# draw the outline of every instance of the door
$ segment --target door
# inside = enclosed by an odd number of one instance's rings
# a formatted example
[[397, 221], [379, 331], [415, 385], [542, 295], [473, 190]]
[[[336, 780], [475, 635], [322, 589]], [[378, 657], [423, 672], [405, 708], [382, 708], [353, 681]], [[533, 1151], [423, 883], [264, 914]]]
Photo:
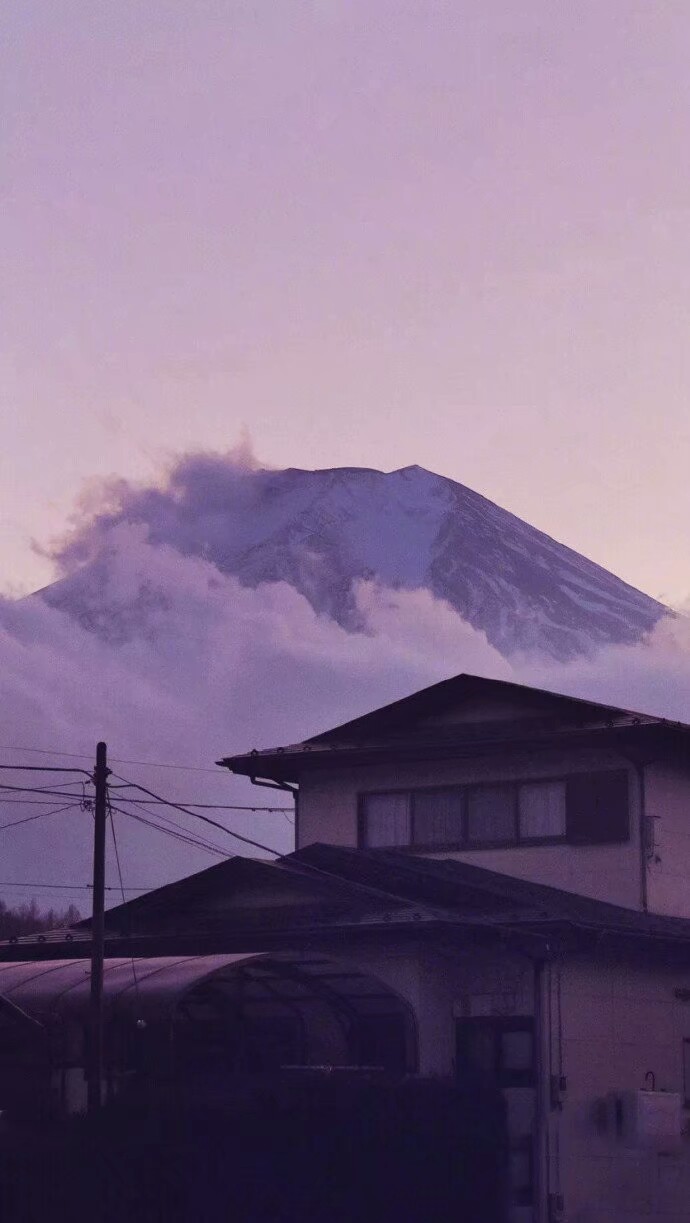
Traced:
[[459, 1084], [466, 1080], [491, 1084], [501, 1092], [506, 1106], [507, 1141], [507, 1178], [511, 1220], [515, 1223], [533, 1223], [535, 1202], [535, 1175], [536, 1063], [533, 1017], [528, 1016], [493, 1016], [457, 1020], [456, 1025], [456, 1071]]

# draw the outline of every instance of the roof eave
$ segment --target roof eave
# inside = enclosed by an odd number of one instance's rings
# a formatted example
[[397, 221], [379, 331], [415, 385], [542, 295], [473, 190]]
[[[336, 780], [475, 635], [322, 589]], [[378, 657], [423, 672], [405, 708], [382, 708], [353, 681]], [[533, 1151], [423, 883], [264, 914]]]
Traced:
[[510, 738], [482, 739], [443, 738], [420, 742], [419, 735], [412, 734], [393, 743], [312, 747], [310, 742], [291, 747], [226, 757], [217, 763], [235, 774], [261, 779], [297, 784], [304, 772], [337, 764], [353, 765], [398, 762], [403, 754], [405, 759], [439, 759], [501, 754], [520, 750], [566, 746], [608, 746], [623, 750], [632, 756], [645, 758], [647, 747], [653, 745], [670, 747], [682, 738], [687, 748], [688, 732], [686, 727], [660, 721], [626, 726], [571, 727], [548, 734], [536, 735], [526, 732]]

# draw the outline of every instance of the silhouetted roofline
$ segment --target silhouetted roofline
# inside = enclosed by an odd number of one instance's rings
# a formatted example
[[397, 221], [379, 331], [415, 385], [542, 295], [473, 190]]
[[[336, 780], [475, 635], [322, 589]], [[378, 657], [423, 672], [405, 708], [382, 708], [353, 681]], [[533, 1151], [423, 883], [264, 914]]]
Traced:
[[346, 754], [352, 764], [395, 757], [400, 748], [403, 731], [417, 720], [442, 713], [462, 700], [497, 694], [523, 700], [536, 697], [545, 703], [546, 710], [564, 715], [564, 723], [556, 725], [550, 716], [511, 720], [465, 722], [446, 727], [415, 728], [405, 741], [406, 753], [410, 750], [425, 758], [442, 756], [452, 742], [454, 754], [477, 754], [492, 750], [563, 743], [569, 737], [584, 743], [588, 734], [600, 743], [603, 736], [612, 740], [633, 734], [639, 740], [642, 728], [665, 730], [671, 739], [690, 734], [690, 726], [661, 717], [518, 683], [460, 673], [295, 744], [225, 757], [218, 764], [242, 775], [295, 783], [299, 772]]
[[[252, 953], [285, 945], [297, 948], [321, 936], [350, 940], [409, 937], [418, 939], [442, 928], [448, 935], [473, 940], [487, 936], [546, 955], [556, 947], [588, 949], [596, 955], [604, 938], [608, 945], [634, 948], [675, 947], [685, 963], [690, 962], [690, 919], [648, 913], [491, 870], [466, 861], [433, 858], [397, 850], [351, 848], [314, 843], [272, 864], [252, 863], [249, 870], [235, 860], [154, 891], [145, 905], [140, 898], [120, 906], [106, 935], [106, 954], [113, 958]], [[36, 937], [0, 944], [0, 962], [85, 958], [90, 945], [90, 931], [81, 926], [48, 943]], [[253, 911], [259, 919], [248, 924], [243, 906], [218, 913], [213, 897], [232, 894], [233, 882], [259, 882], [266, 890], [266, 902]], [[280, 906], [287, 879], [304, 896], [310, 918], [305, 924], [303, 907], [297, 907], [290, 918]], [[200, 903], [181, 911], [182, 890]], [[218, 921], [209, 928], [208, 914], [217, 913]], [[156, 919], [167, 913], [169, 920], [161, 926]], [[130, 923], [134, 928], [131, 936], [121, 933]], [[278, 910], [270, 901], [274, 887]]]
[[492, 691], [522, 698], [527, 694], [538, 696], [553, 701], [555, 706], [575, 707], [584, 714], [595, 715], [603, 713], [617, 717], [637, 718], [646, 721], [661, 722], [665, 720], [652, 715], [520, 683], [479, 676], [469, 673], [460, 673], [454, 676], [436, 683], [305, 740], [306, 743], [320, 743], [378, 722], [385, 719], [389, 723], [400, 715], [422, 716], [430, 712], [439, 712], [452, 705], [459, 696], [473, 696]]

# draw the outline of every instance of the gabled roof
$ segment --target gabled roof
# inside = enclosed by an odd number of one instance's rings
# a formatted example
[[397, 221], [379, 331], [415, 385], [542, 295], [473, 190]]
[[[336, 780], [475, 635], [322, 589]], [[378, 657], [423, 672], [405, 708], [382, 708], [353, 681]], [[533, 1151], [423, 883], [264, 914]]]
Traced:
[[[426, 758], [445, 755], [451, 745], [455, 754], [477, 754], [519, 746], [546, 745], [571, 740], [598, 744], [603, 740], [625, 743], [658, 740], [690, 742], [690, 727], [652, 715], [569, 696], [534, 687], [461, 673], [299, 743], [224, 758], [218, 763], [236, 773], [288, 783], [297, 781], [304, 771], [346, 757], [351, 764], [398, 756], [402, 746]], [[443, 722], [444, 715], [469, 709], [470, 717]], [[472, 707], [484, 703], [484, 715], [471, 717]], [[506, 716], [506, 709], [515, 706], [515, 716]], [[492, 707], [501, 713], [491, 717]]]
[[622, 720], [649, 718], [648, 716], [617, 707], [564, 695], [522, 684], [461, 673], [398, 700], [308, 739], [306, 743], [315, 744], [337, 742], [350, 742], [370, 733], [397, 731], [430, 716], [438, 715], [469, 701], [507, 698], [521, 703], [539, 701], [545, 716], [558, 717], [583, 725], [595, 722], [609, 724]]

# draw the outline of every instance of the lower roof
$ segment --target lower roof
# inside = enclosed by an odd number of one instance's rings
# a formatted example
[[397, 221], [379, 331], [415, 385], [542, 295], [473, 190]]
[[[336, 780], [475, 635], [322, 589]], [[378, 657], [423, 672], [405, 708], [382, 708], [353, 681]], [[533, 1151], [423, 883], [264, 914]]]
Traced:
[[[314, 843], [273, 863], [231, 859], [108, 911], [106, 918], [106, 954], [113, 956], [184, 954], [220, 954], [305, 945], [310, 938], [335, 934], [341, 939], [389, 938], [394, 931], [404, 936], [432, 935], [437, 927], [472, 938], [493, 930], [504, 940], [554, 940], [567, 934], [635, 940], [637, 945], [658, 946], [660, 942], [690, 951], [690, 920], [642, 912], [494, 871], [463, 861], [425, 857], [404, 851], [349, 848]], [[84, 958], [92, 935], [88, 921], [71, 930], [29, 936], [0, 945], [0, 963], [11, 960]]]

